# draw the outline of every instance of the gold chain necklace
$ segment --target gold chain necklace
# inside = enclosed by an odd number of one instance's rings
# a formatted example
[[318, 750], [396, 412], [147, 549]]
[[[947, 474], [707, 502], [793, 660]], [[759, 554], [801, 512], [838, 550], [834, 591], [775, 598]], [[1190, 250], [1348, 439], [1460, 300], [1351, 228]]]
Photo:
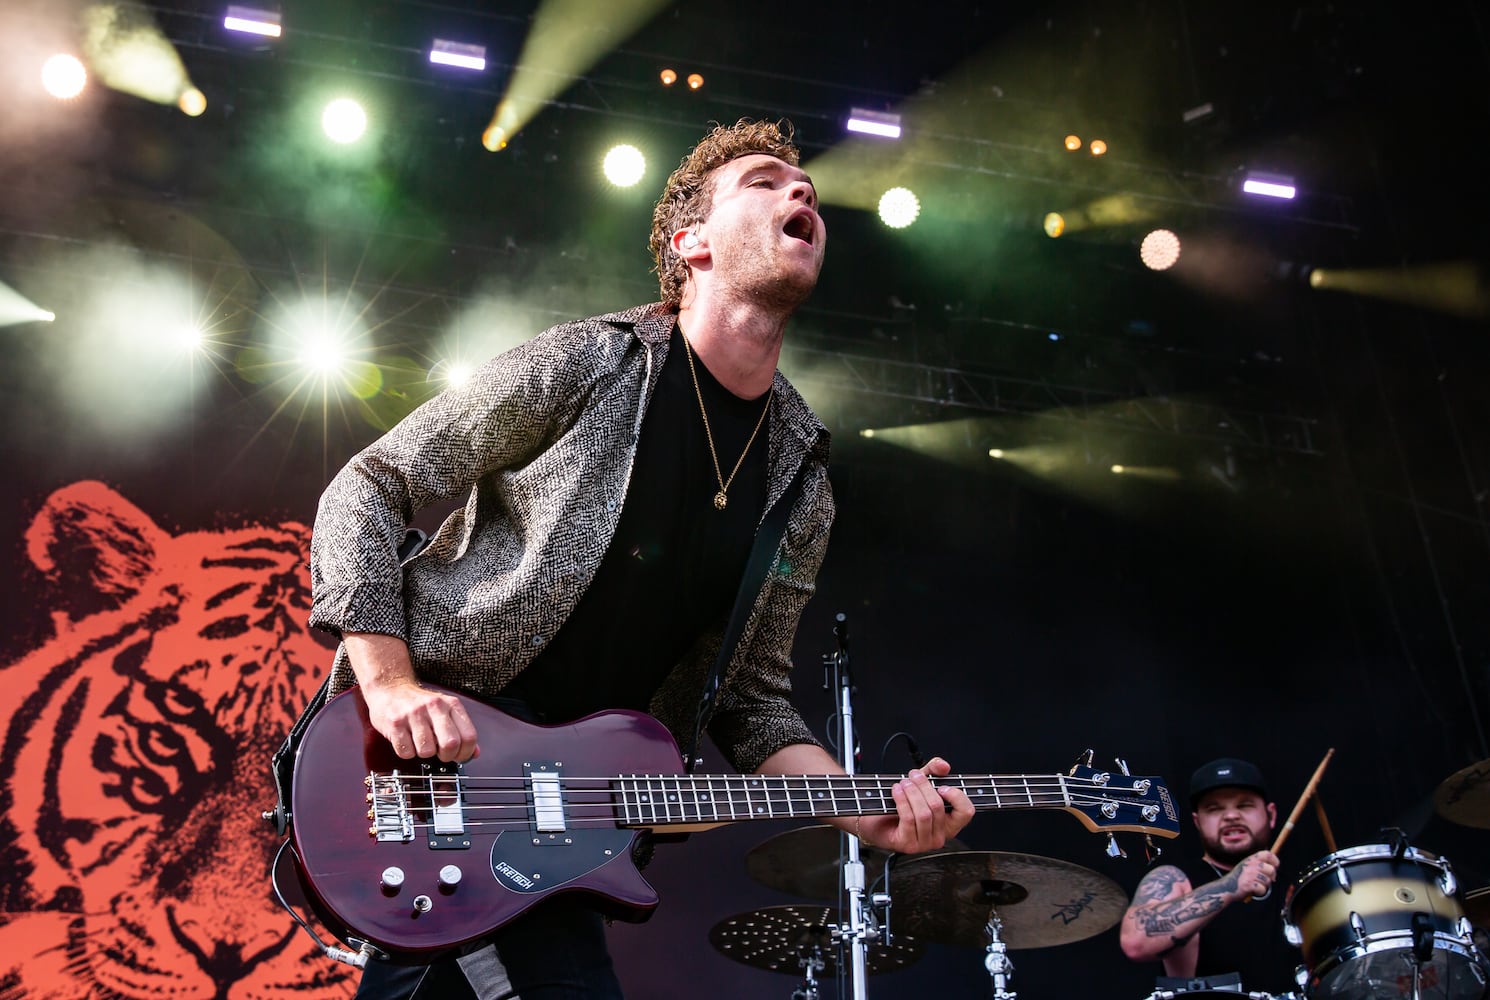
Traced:
[[770, 390], [766, 395], [766, 404], [756, 425], [739, 458], [736, 462], [728, 478], [723, 477], [703, 399], [692, 352], [687, 336], [679, 330], [684, 343], [692, 380], [699, 406], [707, 441], [720, 489], [713, 498], [713, 505], [716, 510], [723, 511], [727, 505], [727, 492], [752, 445], [763, 423], [770, 406]]

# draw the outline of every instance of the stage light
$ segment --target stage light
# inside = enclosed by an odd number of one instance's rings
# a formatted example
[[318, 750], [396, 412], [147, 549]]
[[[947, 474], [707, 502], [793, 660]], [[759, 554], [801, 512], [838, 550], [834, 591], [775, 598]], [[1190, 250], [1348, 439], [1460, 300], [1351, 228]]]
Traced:
[[0, 282], [0, 326], [6, 326], [37, 322], [51, 322], [55, 320], [55, 314], [38, 306], [3, 282]]
[[78, 96], [86, 86], [88, 73], [81, 61], [72, 55], [58, 54], [49, 58], [42, 67], [42, 82], [48, 93], [60, 100], [70, 100]]
[[1120, 464], [1114, 464], [1110, 467], [1110, 471], [1114, 474], [1122, 474], [1126, 471], [1124, 466]]
[[1176, 234], [1166, 229], [1157, 229], [1147, 234], [1142, 241], [1140, 247], [1140, 258], [1144, 264], [1152, 270], [1161, 271], [1170, 268], [1178, 261], [1181, 250], [1181, 243]]
[[603, 160], [603, 172], [608, 181], [617, 187], [632, 187], [640, 181], [645, 173], [646, 163], [644, 155], [634, 145], [622, 144], [614, 147], [608, 151]]
[[1073, 134], [1069, 134], [1065, 137], [1064, 144], [1065, 148], [1069, 151], [1076, 151], [1081, 149], [1083, 144], [1081, 138], [1077, 135]]
[[448, 387], [457, 388], [467, 384], [474, 373], [473, 366], [462, 362], [452, 362], [447, 365], [445, 375], [445, 381]]
[[664, 68], [660, 74], [660, 80], [664, 86], [671, 86], [677, 81], [678, 77], [677, 72], [670, 68]]
[[919, 214], [920, 208], [919, 200], [913, 192], [903, 187], [894, 187], [885, 192], [879, 202], [878, 209], [881, 220], [890, 228], [899, 229], [905, 228], [915, 222]]
[[1105, 141], [1101, 139], [1093, 139], [1090, 145], [1090, 151], [1092, 156], [1102, 156], [1108, 151], [1108, 147]]
[[898, 114], [879, 112], [853, 107], [845, 127], [849, 131], [886, 138], [897, 139], [901, 136], [901, 120]]
[[198, 89], [194, 87], [188, 87], [180, 96], [177, 103], [178, 107], [182, 112], [191, 117], [198, 117], [205, 112], [207, 104], [205, 95]]
[[482, 141], [483, 147], [492, 152], [496, 152], [506, 148], [507, 144], [507, 134], [504, 128], [493, 123], [483, 132]]
[[1281, 175], [1249, 171], [1244, 179], [1242, 190], [1249, 194], [1280, 199], [1293, 199], [1297, 193], [1293, 177]]
[[859, 432], [861, 437], [868, 439], [874, 438], [876, 431], [872, 428], [864, 428]]
[[187, 325], [179, 328], [176, 340], [179, 346], [185, 351], [192, 352], [203, 350], [207, 341], [206, 333], [198, 327], [191, 325]]
[[1004, 449], [998, 448], [991, 448], [988, 453], [991, 458], [996, 459], [1003, 459], [1005, 455]]
[[1214, 105], [1210, 102], [1206, 102], [1189, 109], [1183, 112], [1181, 121], [1185, 124], [1191, 124], [1202, 120], [1208, 118], [1214, 114], [1215, 110]]
[[232, 5], [228, 7], [224, 22], [224, 28], [233, 31], [277, 38], [281, 36], [281, 16], [279, 11]]
[[367, 115], [363, 108], [354, 100], [347, 98], [338, 98], [327, 105], [322, 115], [321, 124], [326, 135], [334, 142], [344, 145], [350, 144], [361, 138], [367, 128]]
[[484, 71], [486, 64], [484, 46], [457, 42], [436, 38], [429, 53], [429, 63], [479, 71]]
[[1056, 238], [1062, 235], [1066, 228], [1066, 220], [1062, 214], [1055, 212], [1050, 212], [1044, 217], [1043, 224], [1044, 232], [1051, 238]]
[[692, 73], [687, 78], [687, 83], [690, 89], [697, 90], [703, 86], [704, 82], [704, 78], [699, 73]]
[[442, 384], [444, 388], [458, 388], [466, 384], [475, 373], [475, 366], [467, 362], [455, 359], [442, 359], [431, 368], [428, 374], [427, 381]]

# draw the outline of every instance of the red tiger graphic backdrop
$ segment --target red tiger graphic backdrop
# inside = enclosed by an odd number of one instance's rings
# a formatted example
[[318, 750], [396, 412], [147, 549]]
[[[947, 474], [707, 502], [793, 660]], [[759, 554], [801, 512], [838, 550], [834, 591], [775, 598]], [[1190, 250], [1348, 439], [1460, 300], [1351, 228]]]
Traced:
[[274, 801], [267, 760], [319, 681], [329, 651], [304, 625], [309, 605], [306, 525], [256, 520], [214, 530], [171, 532], [111, 486], [84, 480], [58, 489], [46, 499], [24, 533], [24, 554], [45, 581], [51, 636], [0, 668], [4, 733], [0, 781], [0, 998], [175, 997], [234, 1000], [289, 996], [346, 997], [355, 987], [354, 971], [324, 960], [272, 899], [266, 876], [277, 841], [260, 814]]

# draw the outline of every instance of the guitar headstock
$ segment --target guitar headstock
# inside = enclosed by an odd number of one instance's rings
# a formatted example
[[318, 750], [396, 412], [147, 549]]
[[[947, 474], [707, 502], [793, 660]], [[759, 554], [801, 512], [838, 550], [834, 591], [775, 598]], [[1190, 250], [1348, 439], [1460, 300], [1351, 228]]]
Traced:
[[1162, 778], [1130, 775], [1097, 769], [1078, 763], [1065, 780], [1068, 809], [1092, 832], [1136, 832], [1174, 839], [1180, 832], [1178, 809]]

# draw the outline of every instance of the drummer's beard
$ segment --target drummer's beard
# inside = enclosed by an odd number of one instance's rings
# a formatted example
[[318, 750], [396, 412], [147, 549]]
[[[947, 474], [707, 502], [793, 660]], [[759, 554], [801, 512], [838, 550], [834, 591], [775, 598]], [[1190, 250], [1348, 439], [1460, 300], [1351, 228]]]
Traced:
[[1212, 860], [1230, 870], [1250, 855], [1267, 847], [1263, 834], [1249, 831], [1249, 839], [1245, 845], [1234, 849], [1224, 847], [1219, 837], [1215, 841], [1206, 842], [1207, 854]]

